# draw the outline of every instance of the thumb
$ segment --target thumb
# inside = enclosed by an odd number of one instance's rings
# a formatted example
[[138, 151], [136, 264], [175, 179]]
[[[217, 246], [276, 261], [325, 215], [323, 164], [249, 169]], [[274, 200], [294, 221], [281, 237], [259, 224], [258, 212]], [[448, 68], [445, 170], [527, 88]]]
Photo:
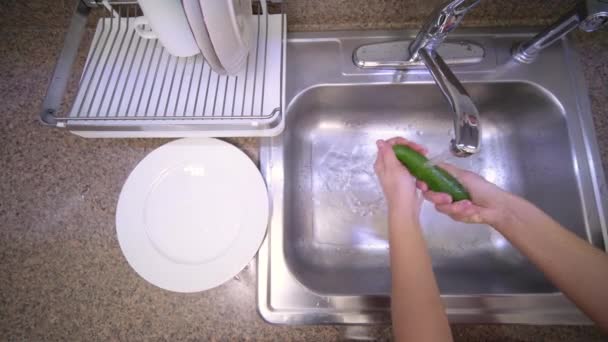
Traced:
[[453, 165], [446, 163], [439, 163], [438, 166], [443, 169], [455, 178], [460, 183], [464, 186], [464, 188], [470, 192], [477, 188], [479, 183], [475, 181], [477, 177], [471, 177], [471, 172], [457, 167]]
[[451, 164], [443, 162], [439, 162], [437, 165], [455, 176], [456, 176], [464, 170], [461, 169]]

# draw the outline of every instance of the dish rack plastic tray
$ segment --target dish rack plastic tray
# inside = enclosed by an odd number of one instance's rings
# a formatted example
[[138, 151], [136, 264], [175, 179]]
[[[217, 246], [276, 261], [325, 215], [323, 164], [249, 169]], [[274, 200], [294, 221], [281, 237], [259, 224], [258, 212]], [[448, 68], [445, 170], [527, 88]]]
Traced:
[[136, 1], [108, 1], [80, 0], [73, 16], [44, 100], [40, 116], [43, 124], [67, 129], [76, 134], [86, 137], [194, 137], [273, 136], [283, 131], [286, 19], [283, 1], [269, 1], [269, 13], [262, 13], [260, 4], [254, 4], [253, 12], [255, 45], [251, 48], [246, 67], [236, 76], [220, 75], [212, 71], [201, 55], [189, 57], [176, 57], [168, 54], [158, 41], [140, 38], [132, 28], [133, 18], [142, 14]]

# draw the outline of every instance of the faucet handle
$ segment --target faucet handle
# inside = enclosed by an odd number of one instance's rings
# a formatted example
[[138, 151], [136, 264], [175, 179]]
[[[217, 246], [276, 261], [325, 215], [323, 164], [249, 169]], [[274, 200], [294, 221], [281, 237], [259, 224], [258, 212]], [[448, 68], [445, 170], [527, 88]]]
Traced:
[[519, 62], [528, 64], [534, 62], [541, 50], [549, 46], [573, 30], [577, 27], [586, 32], [591, 32], [608, 27], [608, 0], [581, 0], [555, 23], [546, 28], [531, 39], [522, 43], [516, 47], [513, 52], [513, 59]]
[[586, 1], [579, 3], [584, 6], [582, 11], [583, 13], [579, 27], [583, 31], [588, 32], [592, 32], [596, 31], [600, 29], [604, 29], [608, 28], [608, 2], [604, 0], [586, 0]]
[[447, 10], [452, 12], [456, 15], [463, 15], [465, 14], [479, 4], [481, 0], [453, 0], [455, 1], [448, 2], [444, 8]]
[[441, 31], [441, 33], [447, 33], [451, 31], [457, 27], [462, 20], [466, 13], [467, 13], [479, 4], [481, 0], [454, 0], [446, 3], [441, 8], [440, 6], [439, 11], [437, 26]]
[[462, 20], [465, 14], [477, 5], [482, 0], [451, 0], [437, 7], [428, 18], [409, 48], [410, 55], [410, 59], [414, 61], [419, 59], [418, 53], [420, 49], [426, 48], [434, 51], [443, 41], [450, 31], [455, 29]]
[[608, 14], [595, 14], [588, 17], [582, 21], [579, 27], [582, 31], [587, 32], [593, 32], [601, 29], [604, 30], [608, 29]]

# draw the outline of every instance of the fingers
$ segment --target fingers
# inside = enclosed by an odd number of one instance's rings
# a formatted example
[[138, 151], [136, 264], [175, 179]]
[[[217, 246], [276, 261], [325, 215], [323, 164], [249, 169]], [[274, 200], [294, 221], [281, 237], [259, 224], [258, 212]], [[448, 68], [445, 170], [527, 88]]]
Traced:
[[477, 208], [467, 213], [461, 213], [453, 214], [449, 215], [449, 217], [456, 221], [458, 221], [466, 223], [484, 223], [481, 213], [477, 212]]
[[423, 195], [425, 199], [431, 202], [436, 205], [448, 205], [452, 204], [452, 198], [449, 194], [431, 191], [423, 191]]
[[392, 146], [397, 145], [403, 145], [407, 146], [420, 153], [424, 155], [429, 152], [422, 146], [406, 139], [401, 137], [395, 137], [383, 142], [388, 145], [386, 150], [391, 150], [387, 151], [383, 150], [385, 165], [388, 167], [397, 166], [397, 165], [401, 166], [401, 164], [395, 155], [392, 149]]
[[472, 223], [479, 223], [482, 221], [480, 213], [480, 208], [476, 206], [468, 200], [464, 200], [449, 204], [438, 204], [435, 206], [438, 211], [447, 215], [453, 218], [454, 220]]
[[424, 197], [422, 196], [420, 191], [416, 191], [416, 202], [418, 209], [420, 209], [424, 201]]
[[436, 208], [441, 212], [449, 215], [458, 214], [462, 214], [472, 206], [471, 202], [467, 200], [462, 200], [464, 201], [460, 201], [452, 203], [444, 203], [436, 204]]
[[414, 142], [406, 139], [402, 137], [395, 137], [388, 140], [386, 142], [392, 146], [395, 145], [403, 145], [407, 146], [420, 153], [424, 155], [428, 155], [428, 151], [425, 147]]
[[418, 180], [416, 182], [416, 187], [423, 192], [429, 191], [428, 186], [425, 182]]
[[[461, 169], [453, 165], [445, 163], [440, 163], [439, 167], [443, 169], [456, 178], [471, 194], [475, 198], [484, 198], [482, 197], [490, 198], [489, 192], [499, 188], [492, 183], [489, 182], [484, 178], [478, 174], [467, 170]], [[490, 187], [486, 186], [489, 184], [493, 185]], [[479, 199], [475, 199], [476, 202]]]
[[460, 221], [466, 223], [484, 223], [484, 222], [481, 215], [477, 213], [473, 213], [475, 214], [467, 215], [459, 215], [461, 216], [456, 215], [450, 216], [453, 220]]

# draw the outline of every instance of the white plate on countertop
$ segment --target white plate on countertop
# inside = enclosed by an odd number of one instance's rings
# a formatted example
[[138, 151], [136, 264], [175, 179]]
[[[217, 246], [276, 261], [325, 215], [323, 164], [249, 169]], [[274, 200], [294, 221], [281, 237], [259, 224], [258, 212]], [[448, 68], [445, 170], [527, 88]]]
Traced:
[[239, 273], [251, 260], [257, 252], [266, 232], [269, 214], [269, 203], [266, 186], [258, 169], [244, 153], [234, 146], [220, 140], [208, 138], [187, 138], [173, 141], [158, 148], [146, 156], [130, 174], [122, 189], [118, 202], [116, 214], [116, 227], [119, 244], [128, 262], [135, 271], [146, 280], [163, 289], [179, 292], [197, 292], [219, 286]]

